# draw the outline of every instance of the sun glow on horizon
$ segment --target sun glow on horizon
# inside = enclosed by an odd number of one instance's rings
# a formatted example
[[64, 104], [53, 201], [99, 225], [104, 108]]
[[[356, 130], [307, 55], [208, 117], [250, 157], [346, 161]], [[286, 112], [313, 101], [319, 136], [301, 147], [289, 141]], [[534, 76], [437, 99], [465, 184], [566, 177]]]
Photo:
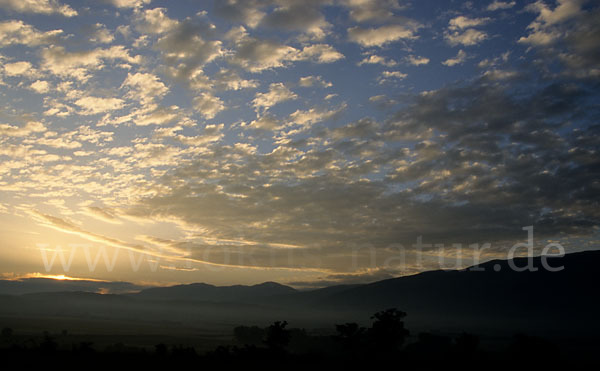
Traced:
[[104, 280], [89, 278], [72, 277], [64, 274], [52, 275], [54, 274], [45, 274], [38, 272], [34, 272], [32, 273], [27, 273], [27, 274], [11, 278], [9, 280], [19, 281], [25, 279], [32, 279], [37, 278], [50, 279], [62, 281], [82, 281], [103, 282], [109, 282]]

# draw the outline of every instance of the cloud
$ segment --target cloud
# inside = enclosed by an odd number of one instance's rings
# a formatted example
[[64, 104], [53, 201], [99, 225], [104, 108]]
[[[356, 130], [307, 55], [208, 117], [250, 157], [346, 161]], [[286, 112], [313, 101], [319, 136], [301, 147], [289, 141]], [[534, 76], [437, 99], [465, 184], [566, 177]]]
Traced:
[[[206, 17], [185, 18], [181, 21], [167, 17], [165, 8], [158, 8], [147, 10], [137, 15], [137, 30], [150, 33], [153, 37], [149, 38], [145, 36], [144, 42], [149, 43], [157, 36], [153, 44], [153, 49], [158, 50], [166, 66], [162, 67], [168, 76], [191, 89], [196, 91], [217, 88], [227, 88], [228, 82], [222, 80], [229, 78], [233, 88], [235, 84], [232, 74], [217, 76], [217, 81], [213, 81], [205, 75], [203, 69], [205, 65], [225, 56], [228, 52], [223, 47], [222, 41], [217, 39], [216, 26], [208, 22]], [[252, 83], [238, 78], [240, 86]]]
[[81, 125], [78, 129], [74, 136], [75, 139], [93, 144], [102, 145], [102, 142], [111, 142], [113, 139], [114, 132], [105, 132], [93, 129], [89, 126]]
[[150, 4], [152, 0], [108, 0], [110, 3], [116, 7], [121, 8], [138, 8], [143, 6], [146, 4]]
[[[0, 191], [11, 195], [7, 208], [18, 214], [25, 204], [39, 204], [73, 218], [76, 228], [92, 218], [124, 223], [117, 234], [137, 229], [133, 223], [154, 221], [169, 246], [190, 246], [192, 258], [216, 264], [247, 262], [241, 267], [275, 267], [328, 271], [315, 277], [325, 282], [357, 282], [402, 272], [382, 264], [395, 254], [390, 244], [403, 243], [409, 252], [420, 234], [426, 243], [495, 242], [497, 250], [524, 238], [523, 225], [534, 225], [536, 237], [589, 235], [599, 223], [596, 194], [598, 130], [594, 125], [600, 61], [597, 45], [599, 7], [590, 3], [533, 2], [524, 17], [516, 4], [507, 13], [499, 9], [513, 2], [486, 2], [469, 10], [451, 3], [438, 33], [401, 15], [405, 12], [422, 16], [421, 5], [394, 1], [330, 0], [291, 1], [285, 0], [223, 0], [203, 12], [200, 4], [186, 15], [171, 7], [150, 9], [144, 1], [121, 1], [92, 17], [86, 13], [88, 27], [59, 29], [44, 15], [27, 16], [33, 23], [0, 21], [0, 69], [8, 110], [0, 119]], [[489, 4], [522, 27], [513, 38], [500, 37], [507, 24], [493, 21]], [[454, 46], [438, 63], [420, 43], [441, 38], [441, 43]], [[474, 62], [479, 66], [472, 71], [443, 75], [444, 67]], [[480, 49], [477, 61], [467, 48], [489, 39], [494, 51]], [[369, 85], [356, 91], [340, 76], [361, 77]], [[417, 80], [439, 75], [424, 92]], [[373, 270], [368, 270], [370, 248], [378, 255]], [[161, 241], [149, 237], [139, 243], [155, 246]], [[111, 13], [119, 14], [121, 27], [109, 20]], [[522, 36], [519, 49], [509, 47]], [[213, 20], [215, 10], [224, 18]], [[354, 251], [358, 261], [351, 269]]]
[[4, 64], [3, 68], [6, 75], [9, 76], [20, 76], [31, 77], [36, 75], [37, 73], [30, 62], [26, 61], [21, 61], [17, 62]]
[[302, 87], [308, 87], [319, 86], [324, 88], [328, 88], [333, 86], [334, 85], [330, 82], [326, 81], [321, 77], [323, 76], [305, 76], [300, 78], [298, 82], [298, 85]]
[[398, 64], [397, 63], [397, 62], [391, 59], [388, 59], [384, 57], [377, 55], [370, 55], [361, 60], [358, 64], [359, 66], [365, 64], [380, 64], [388, 67], [392, 67]]
[[472, 28], [483, 25], [489, 22], [491, 18], [471, 18], [464, 16], [457, 16], [449, 21], [448, 29], [444, 33], [444, 37], [449, 44], [454, 46], [458, 45], [469, 46], [475, 45], [483, 41], [489, 37], [486, 32]]
[[530, 44], [536, 46], [543, 46], [551, 44], [562, 38], [564, 34], [559, 25], [581, 15], [582, 11], [581, 7], [584, 2], [583, 0], [576, 0], [570, 1], [564, 0], [560, 0], [554, 9], [549, 8], [544, 2], [538, 1], [527, 6], [526, 10], [539, 13], [537, 17], [528, 27], [530, 31], [529, 35], [521, 37], [518, 42], [526, 44]]
[[68, 5], [62, 4], [55, 0], [0, 0], [0, 7], [9, 9], [17, 12], [28, 13], [47, 14], [45, 15], [54, 14], [58, 14], [67, 17], [77, 16], [79, 13]]
[[452, 18], [449, 22], [449, 26], [447, 27], [451, 30], [456, 30], [468, 28], [483, 25], [490, 21], [490, 18], [471, 18], [464, 16], [459, 16]]
[[258, 118], [250, 122], [247, 126], [254, 129], [267, 130], [273, 130], [281, 127], [281, 122], [273, 115], [267, 112], [258, 117]]
[[450, 45], [454, 46], [458, 45], [469, 46], [475, 45], [480, 43], [488, 38], [488, 34], [483, 31], [478, 30], [470, 28], [462, 32], [458, 31], [445, 33], [445, 38]]
[[34, 210], [30, 210], [29, 212], [32, 217], [41, 225], [63, 232], [76, 235], [93, 242], [101, 243], [112, 247], [121, 248], [135, 253], [146, 254], [157, 258], [174, 259], [186, 259], [182, 257], [172, 256], [164, 254], [161, 252], [155, 252], [140, 245], [132, 244], [99, 234], [87, 231], [81, 228], [72, 222], [68, 220], [60, 218]]
[[260, 40], [248, 36], [244, 36], [236, 41], [236, 49], [230, 63], [241, 66], [251, 72], [260, 72], [267, 69], [275, 68], [284, 66], [286, 62], [295, 60], [298, 52], [295, 48], [288, 46], [269, 40]]
[[383, 71], [378, 79], [379, 84], [383, 84], [392, 80], [401, 80], [407, 77], [408, 75], [399, 71]]
[[251, 28], [256, 28], [266, 14], [260, 8], [261, 1], [249, 0], [227, 0], [225, 1], [220, 1], [215, 4], [215, 13], [231, 21], [238, 23], [240, 22]]
[[187, 136], [180, 134], [175, 134], [183, 129], [181, 126], [178, 126], [170, 128], [159, 128], [154, 131], [156, 137], [163, 138], [171, 138], [181, 143], [192, 146], [205, 145], [214, 142], [216, 142], [223, 138], [223, 132], [224, 124], [211, 124], [205, 126], [202, 135], [192, 136]]
[[229, 59], [232, 64], [241, 66], [251, 72], [261, 72], [268, 69], [283, 67], [291, 62], [298, 61], [311, 61], [317, 63], [332, 63], [345, 57], [331, 46], [326, 44], [318, 44], [308, 45], [299, 50], [293, 47], [281, 44], [271, 40], [261, 40], [248, 36], [244, 28], [236, 30], [234, 55]]
[[343, 105], [336, 109], [331, 110], [320, 108], [311, 108], [308, 110], [297, 110], [289, 115], [288, 121], [289, 125], [298, 125], [302, 126], [307, 127], [319, 122], [330, 120], [334, 118], [340, 114], [347, 106]]
[[573, 1], [558, 1], [554, 8], [540, 1], [531, 4], [526, 7], [527, 11], [538, 13], [537, 17], [527, 26], [528, 34], [519, 38], [518, 42], [536, 50], [541, 56], [540, 60], [546, 61], [546, 65], [551, 62], [558, 62], [563, 68], [561, 74], [567, 75], [571, 78], [582, 79], [596, 78], [600, 77], [600, 57], [595, 46], [595, 36], [600, 29], [597, 20], [600, 14], [598, 6], [583, 10], [584, 0], [575, 0]]
[[[562, 23], [579, 15], [582, 11], [581, 7], [585, 0], [558, 0], [557, 5], [552, 11], [544, 2], [538, 1], [528, 6], [528, 10], [540, 12], [538, 16], [534, 22], [541, 23], [542, 27], [555, 24]], [[534, 26], [530, 27], [534, 29]]]
[[[266, 152], [223, 143], [200, 154], [190, 163], [180, 165], [173, 177], [163, 179], [159, 191], [142, 199], [127, 212], [138, 217], [171, 218], [201, 230], [203, 237], [226, 241], [239, 241], [244, 249], [229, 244], [193, 243], [193, 256], [200, 257], [213, 250], [212, 261], [224, 262], [226, 253], [243, 257], [259, 265], [311, 267], [341, 271], [349, 268], [353, 251], [357, 251], [358, 266], [368, 261], [368, 252], [373, 250], [381, 262], [394, 254], [395, 244], [402, 244], [409, 255], [419, 234], [426, 243], [462, 244], [493, 242], [496, 252], [525, 237], [521, 227], [535, 224], [537, 238], [564, 233], [570, 235], [592, 233], [600, 218], [594, 204], [596, 197], [591, 180], [598, 176], [595, 152], [598, 136], [589, 110], [594, 92], [571, 84], [537, 85], [524, 76], [510, 85], [492, 84], [484, 78], [418, 94], [383, 120], [363, 119], [324, 126], [312, 125], [335, 109], [329, 108], [298, 109], [283, 122], [268, 112], [244, 127], [274, 131], [294, 122], [309, 127], [307, 139], [284, 137]], [[276, 243], [297, 246], [288, 261], [267, 245]], [[576, 117], [587, 124], [574, 129], [569, 123]], [[527, 88], [519, 97], [513, 94], [514, 84]], [[439, 252], [429, 247], [433, 257]]]
[[13, 126], [8, 124], [0, 124], [0, 136], [15, 137], [26, 137], [32, 134], [36, 133], [40, 133], [46, 131], [46, 127], [41, 122], [33, 121], [29, 121], [22, 127]]
[[74, 113], [76, 109], [72, 106], [61, 102], [58, 99], [49, 97], [44, 97], [44, 108], [48, 109], [42, 113], [46, 116], [66, 117]]
[[201, 93], [200, 95], [194, 98], [194, 107], [201, 115], [207, 119], [211, 119], [215, 117], [216, 114], [224, 110], [225, 106], [223, 102], [220, 98], [215, 96], [210, 93]]
[[188, 19], [181, 22], [178, 22], [161, 33], [165, 34], [159, 38], [155, 45], [163, 54], [163, 57], [170, 63], [176, 63], [182, 60], [186, 61], [186, 68], [189, 72], [196, 67], [212, 61], [218, 57], [223, 55], [222, 44], [221, 40], [208, 40], [207, 37], [213, 36], [215, 25], [201, 21], [193, 22]]
[[394, 0], [374, 0], [370, 1], [356, 0], [344, 0], [340, 2], [350, 9], [350, 15], [352, 19], [358, 22], [386, 22], [395, 18], [394, 11], [400, 10], [402, 7]]
[[355, 27], [348, 29], [348, 35], [350, 40], [359, 44], [364, 47], [379, 47], [389, 43], [395, 42], [401, 40], [408, 40], [415, 39], [414, 30], [405, 26], [399, 25], [388, 25], [386, 26], [382, 26], [378, 28], [367, 28]]
[[258, 81], [254, 80], [250, 80], [242, 78], [235, 70], [222, 68], [217, 72], [213, 74], [211, 82], [212, 86], [213, 87], [219, 90], [240, 90], [244, 89], [255, 88], [259, 86]]
[[318, 63], [331, 63], [339, 60], [344, 58], [344, 55], [339, 52], [329, 45], [325, 44], [315, 44], [313, 45], [306, 46], [292, 59], [297, 60], [309, 60]]
[[321, 39], [325, 37], [331, 25], [326, 20], [319, 10], [309, 2], [299, 2], [294, 4], [279, 6], [270, 13], [261, 19], [260, 25], [288, 31], [298, 31], [307, 34], [316, 39]]
[[229, 62], [242, 67], [251, 72], [261, 72], [268, 69], [284, 67], [292, 62], [299, 61], [310, 61], [316, 63], [331, 63], [344, 58], [344, 55], [339, 52], [330, 45], [321, 43], [317, 44], [307, 45], [300, 49], [271, 40], [263, 40], [256, 38], [250, 36], [244, 27], [232, 28], [225, 37], [233, 42], [234, 48], [234, 54], [229, 58]]
[[63, 30], [55, 30], [42, 32], [31, 26], [19, 20], [8, 20], [10, 21], [0, 22], [0, 46], [7, 46], [15, 44], [25, 45], [31, 47], [52, 43], [56, 41], [59, 35], [63, 34]]
[[100, 69], [104, 66], [104, 60], [114, 61], [115, 60], [121, 60], [129, 63], [138, 64], [142, 61], [140, 56], [132, 57], [124, 46], [116, 45], [107, 49], [99, 48], [92, 50], [73, 52], [67, 52], [63, 46], [52, 46], [42, 51], [42, 67], [47, 70], [57, 75], [65, 77], [72, 77], [83, 81], [88, 80], [91, 76], [89, 72]]
[[108, 223], [115, 224], [122, 224], [122, 221], [117, 217], [110, 211], [106, 209], [94, 206], [88, 206], [84, 208], [83, 213], [94, 218]]
[[497, 67], [500, 64], [504, 64], [508, 62], [511, 55], [511, 51], [508, 51], [503, 53], [499, 56], [491, 58], [486, 58], [482, 60], [478, 63], [478, 67], [483, 68], [493, 67]]
[[[158, 249], [136, 244], [130, 243], [114, 238], [85, 230], [69, 220], [42, 213], [36, 210], [27, 210], [28, 214], [32, 216], [36, 222], [40, 225], [66, 233], [76, 235], [87, 240], [109, 246], [130, 251], [130, 252], [149, 256], [158, 260], [163, 260], [173, 262], [200, 263], [199, 264], [223, 267], [253, 268], [276, 269], [296, 269], [298, 268], [285, 266], [277, 267], [271, 267], [264, 260], [260, 266], [253, 265], [249, 265], [242, 263], [243, 259], [236, 259], [237, 264], [229, 262], [229, 258], [222, 262], [218, 260], [223, 256], [214, 256], [219, 254], [204, 254], [197, 250], [204, 247], [212, 248], [213, 246], [195, 244], [191, 246], [187, 243], [182, 244], [175, 241], [161, 239], [150, 236], [141, 236], [142, 241], [155, 245], [159, 245]], [[241, 243], [246, 246], [246, 250], [261, 250], [260, 246], [254, 247], [255, 243]], [[188, 247], [194, 247], [196, 251], [192, 251], [192, 255], [189, 254]], [[283, 260], [287, 254], [279, 254], [279, 260]], [[220, 245], [222, 252], [231, 246], [226, 246]], [[267, 244], [267, 247], [276, 246], [278, 244]], [[233, 249], [237, 249], [234, 243]], [[327, 270], [319, 270], [323, 273]], [[262, 258], [267, 258], [266, 254]]]
[[23, 142], [29, 144], [34, 144], [38, 146], [47, 146], [52, 148], [61, 149], [74, 149], [82, 147], [82, 145], [80, 142], [73, 140], [71, 135], [63, 135], [59, 136], [54, 132], [48, 132], [41, 138], [35, 138], [37, 139], [28, 138]]
[[489, 11], [503, 10], [512, 8], [516, 5], [516, 1], [512, 1], [504, 2], [495, 0], [494, 2], [490, 3], [486, 9]]
[[93, 115], [110, 111], [121, 109], [124, 105], [125, 102], [119, 98], [106, 98], [89, 96], [85, 96], [76, 100], [74, 103], [84, 109], [78, 113], [85, 115]]
[[156, 34], [163, 34], [175, 28], [179, 23], [178, 21], [170, 18], [166, 15], [167, 9], [165, 8], [156, 8], [152, 9], [147, 9], [138, 13], [135, 20], [136, 22], [136, 27], [141, 33]]
[[108, 125], [115, 125], [115, 126], [129, 122], [133, 122], [138, 126], [163, 125], [171, 122], [181, 117], [180, 109], [176, 106], [164, 107], [152, 102], [142, 105], [140, 108], [132, 110], [130, 113], [120, 117], [113, 117], [109, 115], [105, 115], [97, 125], [99, 126]]
[[382, 95], [378, 95], [369, 97], [369, 102], [370, 102], [374, 104], [378, 107], [384, 109], [393, 106], [398, 103], [394, 100], [389, 98], [385, 95], [381, 94]]
[[50, 90], [50, 86], [48, 82], [43, 80], [37, 80], [31, 84], [30, 87], [31, 89], [40, 94], [42, 94], [46, 93]]
[[457, 65], [461, 64], [465, 62], [467, 58], [467, 54], [466, 54], [463, 49], [459, 50], [456, 56], [452, 58], [450, 58], [442, 62], [443, 65], [451, 67]]
[[129, 98], [137, 100], [143, 105], [151, 103], [158, 99], [160, 99], [166, 95], [169, 91], [168, 87], [154, 74], [137, 72], [136, 74], [129, 73], [127, 77], [122, 83], [121, 88], [126, 87], [129, 89], [128, 93], [125, 95]]
[[[430, 165], [444, 157], [453, 156], [447, 149], [441, 150], [447, 144], [459, 140], [454, 145], [457, 150], [456, 167], [447, 167], [449, 177], [431, 178], [435, 170], [431, 167], [419, 167], [420, 177], [429, 172], [429, 181], [422, 186], [436, 193], [446, 189], [450, 193], [442, 199], [448, 199], [461, 194], [470, 202], [464, 206], [465, 210], [485, 204], [502, 213], [514, 214], [519, 209], [538, 210], [528, 216], [521, 216], [518, 223], [524, 224], [527, 218], [541, 229], [548, 228], [539, 233], [554, 233], [551, 228], [586, 229], [588, 222], [575, 216], [563, 225], [559, 220], [567, 217], [567, 210], [557, 210], [568, 205], [570, 197], [561, 198], [560, 205], [552, 208], [556, 214], [550, 215], [542, 211], [551, 198], [567, 190], [552, 189], [549, 185], [541, 186], [542, 182], [550, 180], [564, 171], [578, 177], [588, 177], [579, 171], [589, 166], [584, 161], [575, 166], [580, 168], [572, 173], [566, 169], [548, 172], [542, 164], [569, 155], [570, 148], [579, 147], [579, 134], [562, 138], [556, 133], [569, 121], [565, 116], [578, 115], [582, 107], [577, 107], [583, 97], [565, 85], [556, 85], [547, 90], [543, 89], [532, 92], [519, 104], [516, 97], [511, 97], [508, 88], [486, 86], [484, 81], [469, 86], [465, 91], [458, 87], [449, 87], [421, 97], [416, 105], [402, 116], [421, 128], [416, 131], [423, 131], [424, 123], [436, 121], [434, 128], [445, 133], [445, 137], [435, 141], [440, 144], [424, 143], [419, 150]], [[478, 163], [479, 170], [472, 169], [465, 174], [458, 164], [466, 160], [467, 157]], [[542, 103], [550, 96], [561, 99], [566, 105], [553, 109], [547, 106], [550, 102]], [[532, 147], [528, 150], [509, 155], [507, 151], [525, 145]], [[466, 132], [482, 125], [487, 129], [472, 137]], [[502, 211], [501, 200], [505, 201], [510, 198], [510, 205], [516, 209]], [[511, 144], [502, 145], [495, 139], [505, 135], [511, 139]], [[563, 116], [552, 129], [542, 130], [549, 122]], [[410, 172], [409, 168], [402, 168], [401, 175], [410, 178], [417, 174]], [[399, 127], [413, 131], [407, 122], [402, 123], [399, 116]], [[507, 193], [497, 197], [491, 194], [493, 188]], [[553, 227], [541, 221], [551, 217]], [[589, 127], [585, 130], [590, 134], [597, 129]], [[502, 183], [506, 176], [513, 180], [508, 183]], [[506, 215], [503, 219], [506, 227], [509, 223]], [[574, 184], [570, 182], [563, 186], [567, 188]], [[517, 193], [533, 187], [524, 194]], [[587, 214], [592, 220], [597, 216]], [[484, 111], [478, 111], [481, 107], [485, 107]], [[429, 108], [435, 111], [426, 112]]]
[[492, 81], [496, 81], [512, 79], [520, 77], [520, 73], [516, 71], [512, 70], [491, 69], [491, 70], [486, 71], [483, 73], [483, 77], [487, 78]]
[[92, 26], [92, 34], [89, 40], [94, 43], [108, 44], [114, 41], [114, 34], [109, 31], [104, 24], [98, 23]]
[[426, 57], [410, 55], [407, 58], [406, 56], [406, 61], [410, 64], [415, 66], [426, 65], [430, 62], [430, 59]]
[[289, 100], [297, 99], [297, 95], [290, 90], [282, 83], [273, 83], [269, 85], [269, 91], [262, 93], [257, 93], [252, 101], [252, 104], [256, 111], [257, 112], [262, 111], [262, 112], [266, 111], [271, 107], [277, 104]]

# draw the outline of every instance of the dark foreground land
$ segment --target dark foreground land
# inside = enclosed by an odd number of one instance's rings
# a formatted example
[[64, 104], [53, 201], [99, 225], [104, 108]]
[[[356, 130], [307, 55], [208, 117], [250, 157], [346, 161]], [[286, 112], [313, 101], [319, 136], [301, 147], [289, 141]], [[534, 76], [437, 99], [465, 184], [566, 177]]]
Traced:
[[259, 367], [295, 369], [310, 367], [365, 367], [384, 366], [398, 368], [432, 368], [459, 367], [463, 369], [503, 369], [521, 367], [555, 369], [559, 368], [572, 369], [581, 367], [596, 369], [600, 365], [597, 352], [600, 348], [600, 338], [551, 339], [521, 334], [498, 338], [483, 338], [475, 334], [465, 332], [453, 335], [423, 332], [412, 336], [404, 321], [406, 313], [393, 308], [373, 314], [370, 327], [362, 327], [357, 323], [344, 323], [333, 326], [329, 335], [290, 327], [286, 321], [277, 321], [266, 327], [252, 326], [236, 326], [228, 339], [206, 338], [200, 347], [200, 337], [187, 339], [191, 344], [173, 343], [184, 338], [164, 336], [112, 337], [129, 343], [137, 341], [164, 340], [153, 345], [132, 346], [122, 342], [106, 343], [111, 337], [95, 337], [104, 341], [104, 345], [93, 343], [93, 336], [71, 335], [66, 331], [56, 334], [46, 332], [40, 335], [23, 335], [5, 327], [2, 331], [0, 342], [0, 358], [6, 364], [15, 364], [21, 367], [66, 368], [131, 367], [163, 368], [188, 367]]

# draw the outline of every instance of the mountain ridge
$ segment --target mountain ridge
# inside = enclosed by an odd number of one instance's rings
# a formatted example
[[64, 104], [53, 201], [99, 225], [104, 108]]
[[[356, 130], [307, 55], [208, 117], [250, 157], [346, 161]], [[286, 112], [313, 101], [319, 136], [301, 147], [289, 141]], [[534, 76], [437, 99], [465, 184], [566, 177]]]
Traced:
[[128, 294], [131, 296], [144, 299], [165, 300], [179, 300], [184, 299], [202, 301], [226, 301], [245, 300], [252, 297], [257, 298], [266, 296], [277, 295], [296, 292], [295, 288], [270, 281], [252, 285], [241, 285], [217, 286], [204, 283], [198, 283], [186, 284], [164, 287], [155, 287], [142, 290], [138, 293]]

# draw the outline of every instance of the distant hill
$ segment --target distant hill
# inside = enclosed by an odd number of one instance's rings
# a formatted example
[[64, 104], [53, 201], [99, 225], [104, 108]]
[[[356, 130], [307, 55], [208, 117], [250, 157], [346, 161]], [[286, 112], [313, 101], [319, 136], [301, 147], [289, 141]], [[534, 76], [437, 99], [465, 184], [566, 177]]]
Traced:
[[273, 282], [266, 282], [260, 284], [249, 286], [240, 285], [226, 286], [215, 286], [203, 283], [198, 283], [165, 287], [156, 287], [143, 290], [130, 296], [140, 299], [161, 300], [192, 301], [221, 302], [252, 301], [269, 296], [289, 294], [297, 292], [294, 288]]

